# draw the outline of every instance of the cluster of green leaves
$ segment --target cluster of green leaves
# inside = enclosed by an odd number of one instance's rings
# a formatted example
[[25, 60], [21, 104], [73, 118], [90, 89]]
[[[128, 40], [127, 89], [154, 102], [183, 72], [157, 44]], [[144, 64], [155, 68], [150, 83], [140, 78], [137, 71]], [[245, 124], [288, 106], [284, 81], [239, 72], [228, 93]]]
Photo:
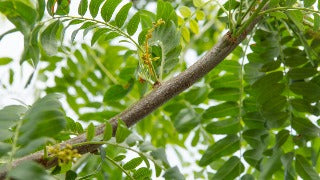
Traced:
[[[144, 140], [127, 128], [124, 122], [118, 119], [118, 127], [114, 137], [112, 137], [112, 125], [107, 122], [105, 126], [105, 130], [102, 137], [94, 137], [95, 135], [94, 124], [89, 124], [87, 131], [87, 144], [94, 143], [107, 145], [106, 147], [102, 146], [100, 149], [100, 154], [96, 156], [95, 166], [92, 164], [89, 166], [98, 167], [94, 172], [89, 175], [85, 175], [86, 178], [109, 176], [111, 178], [122, 178], [122, 173], [124, 173], [128, 179], [150, 179], [153, 173], [153, 177], [159, 177], [164, 170], [166, 172], [162, 175], [167, 179], [171, 179], [175, 177], [183, 178], [183, 176], [176, 167], [171, 168], [167, 159], [165, 151], [163, 148], [156, 148], [151, 144]], [[127, 156], [127, 150], [137, 154], [137, 156]], [[76, 144], [73, 146], [83, 145], [83, 143]], [[112, 167], [119, 168], [116, 172]], [[151, 162], [153, 164], [154, 170], [152, 170]], [[78, 175], [85, 174], [84, 171]], [[106, 175], [108, 171], [110, 174]]]
[[[69, 136], [63, 135], [62, 131], [71, 128], [71, 124], [76, 122], [71, 120], [67, 121], [63, 112], [59, 101], [58, 100], [59, 96], [55, 94], [51, 94], [44, 97], [35, 102], [32, 106], [13, 105], [7, 106], [0, 110], [1, 117], [0, 120], [1, 127], [0, 132], [1, 136], [0, 141], [1, 146], [0, 150], [1, 170], [11, 168], [12, 161], [16, 158], [21, 157], [41, 149], [49, 142], [59, 142], [62, 140], [71, 138]], [[27, 171], [25, 169], [17, 167], [17, 169], [13, 171], [21, 175], [22, 171]], [[37, 168], [40, 166], [35, 166], [34, 164], [27, 166], [31, 168]], [[12, 172], [14, 177], [16, 175]]]
[[[250, 169], [243, 175], [243, 179], [255, 176], [263, 179], [276, 178], [294, 178], [298, 175], [307, 179], [319, 179], [319, 121], [310, 120], [311, 115], [319, 118], [319, 60], [319, 41], [314, 30], [319, 29], [316, 21], [310, 25], [303, 25], [305, 20], [302, 16], [307, 16], [309, 21], [313, 20], [309, 12], [293, 10], [286, 13], [289, 17], [283, 18], [270, 14], [273, 18], [269, 19], [254, 32], [253, 39], [254, 43], [249, 46], [253, 53], [247, 54], [248, 64], [241, 58], [244, 53], [240, 48], [236, 49], [231, 56], [224, 61], [207, 76], [206, 81], [213, 89], [207, 96], [219, 103], [203, 111], [197, 106], [192, 107], [198, 114], [184, 118], [172, 118], [176, 128], [182, 132], [188, 132], [196, 126], [199, 114], [202, 114], [201, 124], [205, 125], [205, 130], [211, 134], [222, 134], [227, 136], [214, 143], [207, 137], [202, 128], [197, 129], [192, 139], [192, 143], [201, 141], [205, 144], [212, 143], [204, 153], [199, 162], [200, 167], [208, 165], [217, 172], [213, 175], [209, 172], [209, 176], [213, 176], [213, 179], [220, 178], [232, 179], [243, 173], [245, 169], [239, 158], [232, 156], [235, 152], [240, 150], [241, 156], [254, 170]], [[197, 90], [193, 89], [186, 93], [186, 100], [201, 99], [207, 87], [205, 84]], [[168, 105], [170, 112], [176, 111], [171, 108], [176, 107], [181, 114], [184, 105]], [[273, 8], [279, 7], [280, 4], [273, 2]], [[185, 131], [181, 130], [184, 125], [190, 129]], [[208, 104], [208, 99], [204, 98], [203, 103]], [[303, 171], [300, 167], [304, 167]]]
[[[203, 156], [196, 162], [202, 169], [193, 172], [194, 178], [233, 179], [239, 176], [243, 179], [259, 178], [264, 179], [294, 179], [299, 176], [305, 179], [319, 179], [320, 167], [320, 158], [319, 121], [313, 120], [320, 116], [320, 76], [319, 69], [320, 43], [318, 30], [320, 22], [319, 11], [314, 9], [316, 1], [274, 0], [269, 1], [269, 10], [254, 11], [266, 0], [260, 2], [253, 0], [243, 1], [229, 0], [222, 5], [217, 1], [187, 0], [178, 4], [158, 0], [156, 12], [135, 8], [135, 1], [122, 5], [120, 0], [80, 0], [77, 16], [69, 15], [70, 5], [68, 0], [39, 0], [36, 5], [30, 2], [4, 0], [0, 2], [0, 10], [16, 27], [0, 36], [19, 31], [24, 35], [25, 46], [22, 58], [38, 68], [38, 79], [47, 84], [43, 90], [47, 93], [64, 93], [65, 108], [76, 115], [77, 122], [65, 117], [54, 95], [49, 95], [38, 101], [31, 107], [17, 106], [8, 106], [1, 110], [0, 127], [0, 156], [6, 167], [10, 167], [10, 163], [13, 159], [43, 148], [47, 142], [59, 142], [86, 131], [88, 142], [102, 145], [97, 153], [83, 156], [73, 165], [56, 166], [50, 173], [56, 177], [69, 179], [102, 178], [120, 179], [124, 176], [131, 179], [148, 178], [162, 175], [167, 179], [183, 179], [183, 176], [176, 167], [170, 168], [164, 149], [169, 143], [187, 149], [194, 148]], [[224, 29], [224, 22], [236, 34], [243, 31], [247, 24], [258, 15], [263, 15], [264, 19], [252, 33], [247, 41], [239, 47], [202, 80], [186, 92], [172, 99], [164, 106], [137, 124], [135, 130], [142, 138], [132, 132], [120, 121], [115, 137], [111, 137], [111, 126], [108, 122], [103, 137], [95, 137], [93, 121], [101, 123], [121, 112], [133, 102], [141, 98], [151, 87], [144, 80], [152, 83], [169, 77], [185, 68], [183, 63], [178, 63], [191, 48], [199, 55], [210, 49]], [[21, 165], [9, 172], [9, 176], [18, 179], [26, 172], [32, 172], [39, 177], [49, 176], [49, 172], [34, 163]], [[152, 77], [142, 58], [147, 49], [153, 58], [160, 57], [151, 63], [157, 76]], [[154, 29], [146, 47], [146, 36], [154, 23], [161, 19], [166, 23]], [[83, 30], [83, 37], [91, 35], [88, 43], [77, 44], [74, 39]], [[71, 43], [64, 44], [70, 28], [78, 28], [70, 33]], [[6, 65], [11, 62], [11, 58], [0, 58], [0, 65]], [[186, 166], [184, 155], [180, 155], [181, 164]], [[85, 131], [79, 122], [89, 123]], [[136, 156], [129, 156], [127, 152], [135, 152]], [[8, 77], [13, 81], [13, 70]], [[129, 47], [125, 41], [135, 45]], [[143, 140], [150, 138], [151, 144]], [[247, 54], [248, 46], [252, 51]], [[57, 126], [45, 126], [52, 123]], [[211, 17], [215, 13], [219, 17]], [[54, 84], [48, 83], [53, 79]]]
[[[179, 22], [179, 26], [181, 27], [181, 31], [183, 38], [187, 43], [190, 42], [190, 32], [189, 29], [194, 33], [195, 34], [199, 34], [200, 31], [199, 26], [199, 21], [200, 21], [204, 20], [206, 15], [202, 9], [208, 3], [205, 3], [200, 0], [194, 0], [193, 3], [193, 4], [196, 8], [193, 13], [192, 11], [189, 7], [185, 6], [181, 6], [179, 9], [180, 13], [182, 17], [179, 16], [178, 18]], [[188, 22], [189, 30], [186, 26]]]

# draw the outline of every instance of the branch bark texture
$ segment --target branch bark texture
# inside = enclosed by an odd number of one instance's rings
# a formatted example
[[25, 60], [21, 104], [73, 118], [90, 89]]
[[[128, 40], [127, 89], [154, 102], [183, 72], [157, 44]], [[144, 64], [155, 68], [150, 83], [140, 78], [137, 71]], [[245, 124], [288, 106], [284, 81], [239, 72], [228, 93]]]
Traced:
[[[167, 81], [155, 89], [143, 98], [118, 115], [110, 119], [110, 121], [113, 127], [113, 134], [115, 134], [118, 119], [122, 119], [129, 128], [159, 107], [164, 103], [180, 93], [191, 86], [196, 82], [207, 74], [229, 55], [246, 37], [249, 32], [251, 32], [254, 27], [261, 18], [257, 16], [237, 38], [232, 38], [230, 33], [225, 34], [210, 51], [209, 51], [200, 59], [198, 61], [183, 72]], [[35, 153], [16, 160], [13, 162], [12, 167], [15, 167], [25, 161], [32, 160], [37, 162], [47, 168], [54, 167], [58, 163], [57, 159], [50, 160], [43, 158], [43, 151], [39, 151]], [[75, 144], [87, 141], [86, 140], [86, 133], [78, 136], [60, 144], [61, 147], [65, 147], [66, 144]], [[86, 145], [82, 146], [76, 147], [79, 153], [83, 154], [95, 151], [100, 145]], [[104, 123], [96, 127], [96, 136], [103, 134], [104, 130]], [[6, 176], [6, 170], [0, 172], [0, 180]]]

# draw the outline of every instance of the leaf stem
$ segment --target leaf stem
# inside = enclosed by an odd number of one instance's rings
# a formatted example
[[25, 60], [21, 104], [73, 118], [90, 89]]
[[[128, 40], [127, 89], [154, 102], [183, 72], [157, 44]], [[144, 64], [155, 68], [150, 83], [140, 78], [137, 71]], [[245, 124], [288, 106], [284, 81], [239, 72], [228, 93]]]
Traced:
[[160, 73], [159, 77], [160, 83], [162, 81], [163, 77], [164, 66], [165, 62], [165, 58], [164, 47], [161, 41], [159, 44], [160, 48], [161, 46], [161, 51], [162, 55], [161, 53], [161, 58]]
[[127, 175], [128, 178], [134, 180], [134, 178], [128, 173], [130, 172], [128, 172], [121, 166], [115, 161], [113, 159], [106, 155], [105, 158], [109, 160], [110, 162], [116, 166]]
[[[105, 74], [114, 84], [118, 84], [118, 81], [117, 80], [107, 69], [98, 59], [99, 59], [97, 56], [92, 53], [90, 54], [96, 57], [92, 58], [94, 59], [96, 63], [99, 67]], [[128, 98], [131, 100], [135, 100], [135, 98], [130, 95], [128, 95]]]
[[256, 1], [257, 0], [253, 0], [253, 1], [250, 5], [249, 7], [241, 18], [241, 20], [243, 20], [251, 10], [254, 5], [255, 5]]
[[250, 17], [240, 28], [235, 34], [234, 36], [236, 37], [243, 33], [246, 29], [257, 16], [259, 16], [259, 12], [266, 4], [269, 0], [263, 0], [259, 5], [257, 9], [255, 11]]
[[164, 170], [166, 169], [163, 166], [156, 162], [156, 160], [151, 157], [140, 152], [132, 148], [118, 144], [109, 142], [107, 141], [89, 141], [91, 142], [87, 141], [89, 142], [85, 142], [74, 144], [73, 147], [81, 146], [86, 145], [91, 145], [89, 144], [94, 145], [92, 144], [97, 145], [102, 145], [104, 144], [118, 147], [129, 150], [138, 154], [141, 156], [142, 156], [150, 160], [155, 164], [160, 167]]
[[243, 0], [240, 0], [239, 9], [239, 13], [238, 14], [236, 26], [240, 25], [241, 23], [241, 16], [242, 12]]
[[277, 11], [295, 10], [297, 10], [309, 12], [320, 14], [320, 11], [317, 11], [312, 9], [300, 7], [276, 7], [278, 8], [274, 8], [263, 11], [259, 13], [259, 15], [263, 15], [269, 13]]
[[127, 38], [133, 43], [135, 44], [137, 48], [143, 52], [143, 49], [131, 36], [124, 32], [119, 28], [108, 23], [104, 22], [94, 19], [87, 18], [83, 17], [69, 16], [60, 16], [63, 17], [68, 17], [72, 19], [78, 19], [82, 20], [91, 21], [101, 24], [102, 24], [108, 27], [112, 30]]
[[[17, 140], [18, 142], [19, 131], [22, 125], [23, 121], [23, 119], [20, 119], [18, 122], [17, 126], [15, 130], [14, 136], [12, 144], [12, 148], [9, 158], [8, 167], [9, 171], [12, 167], [13, 158], [17, 149]], [[9, 176], [7, 176], [6, 179], [9, 179]]]

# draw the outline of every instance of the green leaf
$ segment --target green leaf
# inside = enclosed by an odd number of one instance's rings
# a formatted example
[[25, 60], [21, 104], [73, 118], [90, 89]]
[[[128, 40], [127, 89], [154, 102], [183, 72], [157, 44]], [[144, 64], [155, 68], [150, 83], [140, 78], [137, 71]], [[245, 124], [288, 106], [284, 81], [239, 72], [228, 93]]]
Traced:
[[136, 31], [137, 31], [140, 20], [140, 15], [138, 11], [129, 21], [127, 25], [127, 30], [128, 34], [132, 36]]
[[235, 156], [232, 156], [231, 158], [222, 165], [223, 166], [219, 168], [217, 172], [213, 178], [214, 179], [221, 180], [219, 179], [224, 180], [233, 179], [239, 176], [244, 170], [244, 166], [241, 162], [239, 158]]
[[[268, 88], [264, 89], [262, 89], [258, 92], [257, 97], [257, 101], [261, 104], [270, 104], [271, 101], [276, 101], [275, 96], [277, 96], [281, 101], [281, 97], [280, 95], [285, 89], [285, 84], [281, 83], [276, 83], [274, 84], [270, 84], [270, 86]], [[273, 99], [275, 100], [270, 100]], [[272, 107], [272, 104], [271, 105]]]
[[295, 67], [306, 63], [309, 60], [305, 57], [307, 56], [299, 55], [299, 54], [295, 56], [290, 56], [285, 58], [284, 61], [285, 65], [291, 67]]
[[59, 95], [55, 94], [50, 94], [36, 101], [28, 111], [23, 118], [23, 123], [20, 129], [20, 133], [18, 141], [19, 145], [25, 145], [34, 139], [44, 137], [54, 137], [62, 130], [66, 127], [65, 113], [61, 110], [62, 108], [60, 102], [58, 101]]
[[81, 0], [78, 8], [78, 14], [82, 16], [84, 16], [87, 10], [88, 6], [88, 0]]
[[2, 109], [0, 111], [0, 125], [1, 129], [8, 129], [17, 123], [18, 120], [20, 120], [20, 118], [27, 110], [27, 108], [23, 106], [17, 105], [9, 105], [11, 106], [6, 106]]
[[[158, 26], [152, 34], [152, 38], [150, 39], [150, 43], [158, 45], [157, 48], [153, 48], [153, 53], [154, 53], [158, 54], [156, 56], [160, 57], [161, 60], [157, 61], [160, 62], [155, 66], [160, 69], [159, 70], [159, 74], [161, 73], [160, 70], [163, 70], [162, 73], [165, 74], [169, 73], [173, 68], [175, 68], [178, 62], [178, 58], [180, 54], [181, 49], [180, 42], [180, 33], [177, 29], [176, 25], [171, 21], [169, 21], [159, 27]], [[160, 61], [164, 62], [163, 66], [161, 69], [161, 65]]]
[[210, 82], [210, 86], [213, 88], [239, 88], [241, 83], [240, 84], [240, 80], [238, 76], [230, 75], [223, 75], [225, 76], [218, 77], [214, 79]]
[[302, 12], [299, 10], [291, 10], [293, 11], [288, 11], [287, 16], [288, 16], [290, 20], [292, 20], [294, 24], [297, 28], [296, 27], [297, 31], [304, 31], [304, 26], [302, 22], [303, 22], [303, 16], [304, 16]]
[[189, 132], [191, 130], [197, 126], [200, 122], [200, 116], [199, 116], [191, 109], [186, 109], [188, 108], [181, 110], [176, 116], [174, 121], [174, 125], [178, 132], [183, 133]]
[[129, 11], [132, 6], [132, 5], [131, 1], [130, 3], [128, 3], [121, 8], [115, 18], [116, 25], [121, 28], [122, 27], [124, 23], [127, 18], [128, 14]]
[[113, 132], [113, 130], [112, 125], [108, 122], [106, 122], [105, 125], [104, 133], [103, 140], [106, 141], [110, 140], [112, 136]]
[[317, 73], [317, 69], [312, 67], [304, 67], [300, 68], [294, 68], [289, 70], [287, 74], [288, 76], [289, 77], [294, 80], [299, 80], [307, 78], [312, 76], [316, 74]]
[[190, 40], [190, 33], [188, 29], [188, 27], [187, 29], [184, 25], [181, 29], [181, 32], [182, 36], [186, 42], [189, 42]]
[[116, 142], [119, 143], [123, 142], [130, 134], [131, 132], [123, 121], [119, 119], [118, 122], [118, 124], [116, 132]]
[[216, 118], [228, 116], [233, 116], [238, 114], [239, 112], [239, 108], [237, 103], [233, 102], [227, 102], [214, 106], [212, 106], [209, 108], [204, 112], [202, 117], [206, 119]]
[[[38, 15], [37, 19], [40, 20], [42, 19], [44, 14], [45, 8], [45, 0], [37, 0], [37, 13]], [[0, 39], [1, 41], [1, 37]]]
[[127, 157], [124, 155], [119, 155], [117, 156], [113, 159], [113, 160], [117, 162], [121, 161]]
[[184, 18], [187, 18], [191, 16], [191, 12], [190, 8], [186, 6], [183, 6], [179, 8], [179, 10], [181, 14]]
[[161, 167], [156, 164], [155, 165], [156, 177], [159, 177], [160, 176], [162, 171]]
[[17, 29], [23, 33], [25, 35], [30, 32], [30, 28], [34, 25], [37, 18], [37, 13], [35, 9], [26, 2], [25, 4], [25, 1], [1, 1], [0, 4], [0, 13], [5, 15], [8, 20], [15, 25]]
[[313, 107], [309, 104], [311, 103], [303, 99], [292, 99], [291, 98], [290, 103], [294, 109], [300, 112], [306, 112], [313, 113]]
[[241, 130], [241, 125], [238, 119], [228, 119], [226, 120], [222, 120], [214, 122], [209, 123], [206, 127], [206, 131], [212, 134], [235, 134]]
[[67, 15], [69, 13], [70, 7], [70, 0], [61, 0], [57, 1], [58, 6], [57, 7], [56, 14], [59, 15]]
[[0, 66], [9, 64], [10, 63], [14, 60], [13, 59], [8, 57], [4, 57], [0, 58]]
[[152, 172], [151, 170], [145, 167], [141, 167], [143, 168], [139, 168], [138, 170], [134, 172], [133, 177], [135, 179], [144, 179], [151, 176]]
[[309, 120], [309, 119], [297, 117], [294, 117], [291, 122], [292, 122], [292, 128], [294, 129], [300, 134], [307, 137], [314, 138], [319, 137], [320, 131], [320, 129]]
[[46, 8], [47, 8], [47, 11], [50, 16], [53, 16], [55, 13], [55, 7], [56, 1], [54, 0], [48, 0]]
[[[13, 145], [6, 143], [0, 142], [0, 157], [6, 155], [10, 150], [11, 152], [12, 146]], [[1, 135], [1, 130], [0, 133]]]
[[261, 148], [257, 149], [250, 149], [244, 152], [243, 155], [244, 158], [247, 163], [253, 167], [258, 168], [256, 169], [261, 170], [260, 165], [261, 161], [263, 156], [262, 157], [262, 152]]
[[164, 180], [184, 180], [185, 178], [181, 173], [178, 168], [179, 167], [174, 166], [176, 167], [169, 168], [171, 169], [166, 170], [165, 174], [162, 176], [166, 179]]
[[274, 72], [267, 74], [264, 76], [260, 78], [252, 84], [252, 88], [257, 92], [261, 92], [262, 93], [266, 91], [266, 89], [267, 89], [271, 88], [273, 84], [277, 83], [278, 81], [282, 80], [283, 76], [283, 73], [279, 71], [275, 71], [277, 72]]
[[218, 141], [209, 147], [205, 152], [199, 162], [200, 167], [201, 166], [205, 166], [218, 159], [222, 157], [233, 153], [237, 151], [240, 147], [240, 140], [238, 136], [234, 135], [228, 135], [228, 136]]
[[0, 41], [7, 35], [18, 31], [18, 29], [14, 28], [12, 29], [11, 29], [5, 32], [0, 35]]
[[65, 180], [75, 180], [77, 177], [77, 173], [71, 170], [68, 170], [66, 173], [66, 175]]
[[287, 140], [290, 135], [289, 131], [287, 130], [282, 130], [278, 132], [276, 136], [276, 145], [273, 147], [276, 149], [280, 148]]
[[202, 7], [203, 3], [203, 1], [201, 0], [193, 0], [193, 5], [198, 8], [201, 7]]
[[141, 157], [136, 157], [138, 158], [134, 158], [129, 161], [123, 165], [123, 168], [126, 170], [130, 170], [135, 168], [141, 164], [143, 160]]
[[199, 10], [197, 10], [196, 13], [196, 19], [199, 20], [204, 20], [205, 18], [205, 13], [203, 11]]
[[23, 161], [23, 162], [9, 172], [8, 177], [12, 178], [13, 179], [20, 180], [31, 179], [35, 179], [44, 180], [50, 178], [49, 174], [48, 174], [44, 168], [37, 163], [32, 161]]
[[299, 176], [303, 178], [303, 179], [318, 180], [320, 179], [319, 175], [308, 162], [302, 155], [297, 154], [296, 157], [295, 164], [295, 168]]
[[101, 5], [104, 0], [91, 0], [89, 6], [90, 13], [93, 18], [95, 18], [97, 15], [99, 11], [99, 9]]
[[243, 118], [244, 123], [250, 128], [255, 129], [264, 129], [265, 127], [265, 120], [261, 115], [259, 112], [251, 112], [246, 114], [245, 114]]
[[192, 140], [191, 145], [193, 147], [195, 147], [198, 143], [200, 139], [200, 130], [198, 129], [195, 133], [195, 134]]
[[186, 100], [192, 104], [198, 105], [199, 104], [203, 102], [207, 97], [208, 88], [206, 87], [195, 87], [197, 88], [193, 88], [184, 94], [185, 100]]
[[123, 86], [119, 85], [114, 85], [110, 87], [109, 87], [106, 92], [105, 92], [103, 101], [107, 103], [109, 103], [115, 101], [116, 101], [123, 98], [127, 95], [128, 91], [128, 89], [125, 89]]
[[266, 120], [266, 124], [268, 128], [279, 128], [287, 121], [289, 116], [288, 112], [271, 111], [269, 112], [264, 112], [263, 116]]
[[134, 134], [130, 134], [128, 138], [126, 140], [126, 144], [127, 144], [131, 147], [135, 145], [136, 145], [137, 142], [142, 142], [142, 140], [138, 135]]
[[102, 36], [104, 35], [109, 31], [110, 31], [109, 29], [105, 28], [100, 28], [96, 31], [95, 31], [92, 37], [91, 42], [91, 46], [93, 46], [100, 37], [104, 37]]
[[191, 31], [195, 34], [198, 34], [199, 32], [199, 27], [198, 23], [194, 20], [192, 18], [192, 21], [191, 19], [189, 23]]
[[74, 42], [75, 38], [79, 31], [84, 29], [83, 37], [85, 36], [87, 32], [96, 26], [96, 23], [95, 23], [91, 21], [88, 21], [86, 22], [79, 28], [73, 31], [71, 35], [71, 42]]
[[121, 0], [107, 0], [102, 7], [101, 11], [101, 15], [103, 19], [105, 22], [109, 22], [111, 18], [113, 13], [118, 5], [120, 4]]
[[309, 7], [313, 5], [316, 1], [317, 0], [304, 0], [304, 7]]
[[271, 179], [274, 173], [280, 169], [281, 169], [281, 163], [280, 158], [282, 154], [282, 152], [280, 151], [275, 151], [277, 152], [273, 152], [272, 156], [265, 161], [262, 165], [263, 169], [262, 167], [261, 173], [259, 179]]
[[161, 160], [165, 167], [169, 167], [169, 162], [166, 155], [165, 149], [161, 148], [159, 148], [157, 149], [152, 151], [151, 154], [152, 157], [158, 160]]
[[[313, 29], [314, 31], [318, 31], [320, 27], [320, 16], [318, 14], [314, 13], [314, 25]], [[1, 41], [1, 37], [0, 39]]]
[[271, 98], [263, 104], [262, 105], [262, 110], [266, 112], [277, 112], [282, 110], [285, 106], [287, 102], [286, 97], [282, 96], [276, 96]]
[[161, 19], [162, 19], [166, 22], [168, 22], [173, 21], [176, 26], [178, 22], [177, 14], [176, 16], [175, 10], [170, 2], [165, 2], [162, 0], [158, 0], [157, 3], [157, 5], [156, 20]]
[[51, 56], [52, 55], [56, 54], [56, 53], [58, 49], [57, 39], [57, 35], [58, 29], [59, 29], [61, 25], [61, 21], [59, 20], [57, 20], [55, 21], [46, 27], [46, 29], [41, 33], [40, 38], [41, 43], [43, 48], [47, 54]]
[[240, 97], [240, 90], [235, 88], [216, 88], [208, 94], [208, 98], [217, 100], [222, 101], [238, 101]]
[[254, 176], [250, 174], [246, 174], [242, 176], [241, 179], [242, 180], [255, 180]]
[[295, 179], [296, 175], [295, 171], [293, 167], [293, 163], [291, 162], [293, 162], [294, 154], [293, 152], [288, 152], [290, 153], [287, 153], [281, 156], [281, 161], [284, 167], [285, 175], [285, 179], [291, 180]]
[[285, 13], [278, 11], [274, 12], [271, 12], [270, 15], [278, 19], [288, 19], [287, 15]]
[[95, 134], [95, 126], [92, 124], [94, 123], [90, 123], [88, 127], [87, 128], [87, 132], [86, 137], [88, 141], [90, 141], [94, 138]]
[[264, 130], [258, 129], [247, 129], [249, 130], [244, 131], [242, 135], [242, 136], [247, 142], [251, 147], [255, 148], [260, 146], [260, 145], [265, 143], [264, 139], [268, 136], [268, 132]]
[[289, 86], [290, 90], [296, 94], [302, 95], [311, 100], [314, 101], [320, 100], [320, 86], [317, 85], [317, 84], [310, 82], [294, 82]]

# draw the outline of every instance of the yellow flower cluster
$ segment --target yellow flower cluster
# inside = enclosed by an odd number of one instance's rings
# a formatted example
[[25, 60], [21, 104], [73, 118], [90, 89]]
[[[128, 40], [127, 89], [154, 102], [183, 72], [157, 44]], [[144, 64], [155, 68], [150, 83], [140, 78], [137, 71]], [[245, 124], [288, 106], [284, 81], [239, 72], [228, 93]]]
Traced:
[[155, 61], [159, 59], [161, 57], [156, 57], [152, 58], [152, 56], [149, 52], [149, 45], [148, 40], [152, 38], [152, 34], [156, 28], [165, 23], [166, 22], [161, 19], [160, 18], [157, 22], [153, 23], [153, 27], [152, 28], [148, 30], [147, 34], [145, 35], [146, 39], [145, 38], [144, 48], [145, 50], [143, 56], [142, 54], [142, 59], [144, 63], [145, 64], [146, 64], [151, 75], [152, 76], [156, 77], [153, 66], [152, 65], [152, 61]]
[[59, 158], [58, 159], [59, 164], [68, 164], [70, 162], [74, 162], [75, 158], [78, 158], [82, 156], [78, 153], [77, 149], [72, 149], [72, 146], [69, 144], [67, 144], [65, 148], [61, 149], [60, 150], [60, 145], [53, 146], [49, 146], [48, 149], [49, 154], [53, 157]]

